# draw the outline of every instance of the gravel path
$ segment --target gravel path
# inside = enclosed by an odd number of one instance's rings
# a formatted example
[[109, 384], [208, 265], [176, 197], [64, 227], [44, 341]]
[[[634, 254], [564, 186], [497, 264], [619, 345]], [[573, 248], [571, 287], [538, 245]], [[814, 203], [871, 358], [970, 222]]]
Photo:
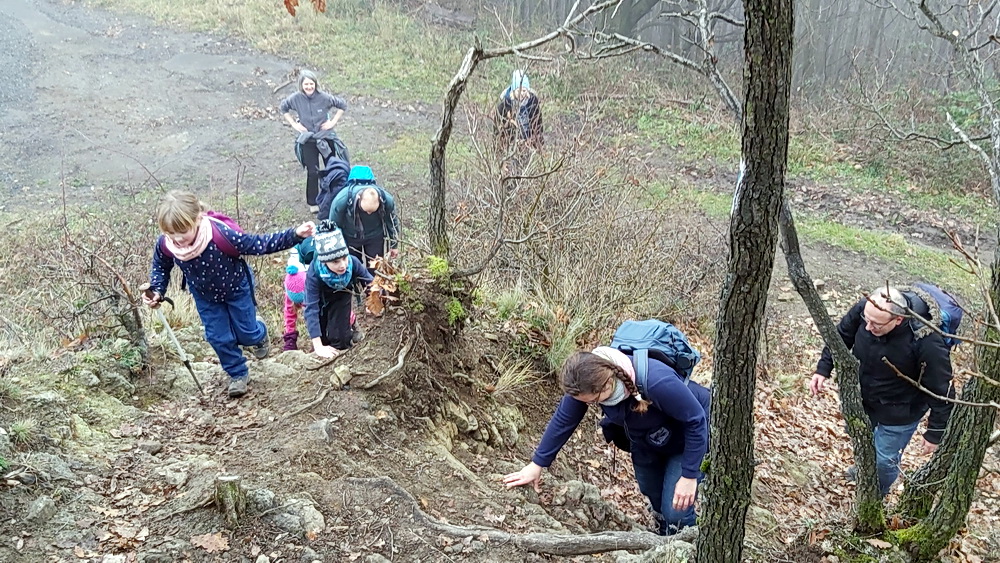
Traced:
[[[256, 51], [236, 39], [161, 28], [142, 18], [122, 16], [81, 6], [41, 0], [3, 0], [0, 9], [0, 210], [56, 204], [60, 197], [60, 180], [64, 178], [69, 197], [85, 202], [96, 190], [128, 191], [133, 188], [186, 186], [202, 192], [233, 190], [240, 163], [248, 167], [240, 188], [250, 193], [264, 192], [270, 200], [297, 205], [304, 212], [304, 175], [292, 156], [293, 131], [280, 120], [276, 107], [292, 86], [273, 94], [275, 87], [286, 82], [296, 63]], [[346, 92], [351, 108], [338, 130], [355, 155], [367, 155], [390, 141], [384, 132], [415, 127], [430, 131], [433, 115], [422, 108], [408, 112], [376, 100], [353, 98]]]

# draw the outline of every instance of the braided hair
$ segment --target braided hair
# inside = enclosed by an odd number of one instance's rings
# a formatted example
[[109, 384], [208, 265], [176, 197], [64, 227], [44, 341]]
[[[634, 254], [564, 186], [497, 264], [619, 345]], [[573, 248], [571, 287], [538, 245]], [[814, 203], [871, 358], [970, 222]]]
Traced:
[[599, 394], [605, 390], [612, 376], [623, 382], [627, 391], [638, 399], [632, 410], [641, 414], [647, 412], [650, 402], [642, 399], [638, 390], [630, 375], [615, 363], [590, 352], [578, 351], [571, 355], [563, 365], [560, 371], [560, 381], [564, 392], [573, 397], [585, 394]]

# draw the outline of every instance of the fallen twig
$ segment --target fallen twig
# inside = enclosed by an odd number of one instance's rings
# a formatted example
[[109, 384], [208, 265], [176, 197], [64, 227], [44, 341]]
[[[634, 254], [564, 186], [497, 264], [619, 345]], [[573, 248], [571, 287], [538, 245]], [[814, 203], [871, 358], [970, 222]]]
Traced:
[[193, 511], [194, 510], [212, 505], [214, 503], [214, 499], [210, 491], [206, 489], [203, 493], [203, 498], [193, 504], [183, 507], [162, 515], [155, 517], [154, 521], [159, 522], [167, 519], [171, 517]]
[[336, 356], [327, 360], [324, 362], [315, 366], [304, 368], [308, 371], [315, 371], [331, 365], [351, 352], [355, 348], [353, 347], [349, 349], [341, 352]]
[[290, 418], [302, 413], [321, 403], [332, 389], [332, 386], [323, 386], [322, 390], [319, 394], [316, 399], [294, 411], [285, 415], [284, 418]]

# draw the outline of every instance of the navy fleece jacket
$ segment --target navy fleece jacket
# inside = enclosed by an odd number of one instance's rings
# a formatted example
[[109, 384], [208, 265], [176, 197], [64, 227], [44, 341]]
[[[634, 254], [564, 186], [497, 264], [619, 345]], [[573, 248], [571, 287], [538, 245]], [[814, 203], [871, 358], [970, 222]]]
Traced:
[[304, 318], [306, 322], [309, 338], [316, 338], [321, 336], [320, 314], [323, 307], [324, 295], [340, 292], [351, 292], [355, 285], [368, 286], [373, 280], [373, 276], [357, 257], [350, 256], [352, 276], [346, 287], [338, 290], [330, 287], [322, 280], [316, 267], [310, 267], [307, 272], [304, 305]]
[[[644, 398], [652, 402], [645, 414], [632, 411], [636, 401], [632, 396], [614, 406], [600, 406], [604, 414], [610, 421], [625, 427], [632, 443], [632, 455], [636, 463], [682, 453], [682, 476], [686, 478], [699, 478], [701, 462], [708, 449], [710, 391], [694, 382], [686, 386], [680, 376], [669, 366], [651, 358]], [[542, 467], [548, 467], [585, 416], [589, 405], [565, 394], [551, 418], [531, 461]], [[658, 447], [651, 446], [646, 440], [647, 435], [664, 426], [672, 432], [668, 443]]]
[[[153, 256], [150, 277], [151, 288], [162, 295], [166, 295], [166, 289], [169, 283], [172, 268], [175, 264], [183, 272], [186, 282], [193, 294], [210, 302], [224, 302], [243, 286], [248, 269], [241, 258], [231, 257], [218, 248], [212, 239], [200, 256], [188, 261], [179, 261], [162, 253], [160, 240], [158, 237]], [[241, 255], [261, 255], [274, 253], [290, 248], [302, 240], [295, 233], [295, 228], [269, 234], [238, 233], [219, 221], [215, 225], [221, 235], [231, 242]]]

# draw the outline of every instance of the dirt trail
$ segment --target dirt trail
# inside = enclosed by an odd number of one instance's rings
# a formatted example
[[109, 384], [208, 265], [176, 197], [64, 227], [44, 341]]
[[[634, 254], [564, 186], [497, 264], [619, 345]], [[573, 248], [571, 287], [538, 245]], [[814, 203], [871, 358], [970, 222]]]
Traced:
[[[287, 80], [297, 63], [253, 50], [240, 40], [157, 27], [145, 20], [86, 8], [80, 3], [66, 4], [41, 0], [6, 0], [0, 7], [0, 132], [3, 149], [0, 158], [0, 206], [14, 208], [53, 204], [60, 197], [60, 178], [65, 178], [69, 199], [86, 201], [92, 191], [156, 185], [189, 186], [199, 191], [232, 190], [240, 162], [248, 167], [241, 189], [304, 208], [304, 174], [292, 156], [293, 131], [277, 115], [277, 105], [295, 86], [272, 92]], [[361, 99], [345, 93], [351, 107], [337, 130], [355, 155], [365, 156], [389, 141], [385, 133], [402, 127], [430, 127], [430, 114], [416, 107], [397, 110], [380, 100]]]

